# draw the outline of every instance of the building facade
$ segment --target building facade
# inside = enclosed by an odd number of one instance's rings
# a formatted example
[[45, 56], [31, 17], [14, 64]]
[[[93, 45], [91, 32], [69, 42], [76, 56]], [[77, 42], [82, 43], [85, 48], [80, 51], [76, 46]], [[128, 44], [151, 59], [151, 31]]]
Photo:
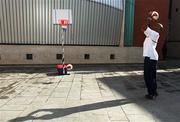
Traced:
[[179, 59], [180, 57], [180, 53], [177, 52], [180, 52], [180, 22], [179, 24], [180, 18], [180, 1], [178, 0], [170, 0], [170, 4], [169, 2], [170, 7], [168, 8], [170, 8], [169, 15], [169, 32], [166, 46], [167, 50], [167, 57], [175, 59]]
[[161, 59], [163, 58], [163, 49], [168, 37], [169, 25], [169, 21], [168, 17], [169, 13], [169, 0], [144, 0], [134, 0], [136, 1], [135, 8], [135, 17], [134, 32], [134, 36], [133, 45], [138, 47], [142, 47], [145, 36], [144, 35], [141, 31], [141, 26], [146, 23], [147, 14], [148, 12], [154, 10], [159, 12], [160, 16], [159, 22], [163, 25], [164, 29], [163, 30], [160, 34], [160, 40], [159, 38], [157, 49]]
[[[146, 16], [149, 10], [157, 10], [160, 14], [160, 20], [164, 26], [164, 31], [162, 32], [158, 47], [158, 51], [162, 59], [163, 56], [164, 45], [173, 52], [171, 47], [179, 39], [173, 36], [175, 30], [173, 30], [173, 18], [170, 22], [169, 16], [170, 10], [173, 14], [173, 9], [176, 4], [172, 2], [174, 0], [145, 0], [147, 1], [141, 0], [12, 0], [0, 0], [0, 64], [52, 64], [61, 63], [61, 55], [62, 51], [61, 46], [61, 36], [60, 32], [61, 28], [57, 25], [53, 25], [52, 20], [52, 13], [53, 9], [71, 9], [72, 13], [73, 21], [72, 25], [68, 26], [65, 37], [65, 57], [66, 63], [84, 64], [103, 63], [143, 63], [142, 51], [142, 47], [144, 36], [140, 30], [141, 26], [145, 22]], [[170, 58], [170, 54], [167, 50], [167, 54]], [[166, 40], [171, 40], [171, 44]], [[177, 15], [171, 14], [173, 16]], [[171, 33], [168, 31], [171, 30]]]

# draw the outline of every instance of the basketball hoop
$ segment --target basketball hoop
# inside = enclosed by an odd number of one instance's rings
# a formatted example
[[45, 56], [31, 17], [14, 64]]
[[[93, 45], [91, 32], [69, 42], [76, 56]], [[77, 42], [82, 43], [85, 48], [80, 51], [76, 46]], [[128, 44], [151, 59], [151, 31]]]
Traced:
[[68, 28], [67, 27], [70, 23], [68, 19], [60, 19], [58, 22], [60, 26], [64, 29]]

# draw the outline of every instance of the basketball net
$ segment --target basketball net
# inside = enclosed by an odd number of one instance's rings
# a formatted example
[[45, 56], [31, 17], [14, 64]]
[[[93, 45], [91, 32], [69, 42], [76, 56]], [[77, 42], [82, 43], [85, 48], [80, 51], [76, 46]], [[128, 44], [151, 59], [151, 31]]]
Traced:
[[69, 24], [69, 20], [67, 19], [60, 19], [58, 22], [60, 26], [64, 29], [67, 29], [67, 27]]

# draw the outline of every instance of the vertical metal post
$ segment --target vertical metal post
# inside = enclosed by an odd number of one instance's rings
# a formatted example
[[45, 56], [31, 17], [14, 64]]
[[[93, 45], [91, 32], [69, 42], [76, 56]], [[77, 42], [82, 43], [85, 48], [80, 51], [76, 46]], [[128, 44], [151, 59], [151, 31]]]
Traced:
[[64, 70], [65, 62], [65, 54], [64, 45], [64, 41], [65, 33], [66, 29], [62, 28], [61, 29], [61, 42], [62, 46], [61, 44], [62, 52], [62, 60], [63, 70], [63, 74], [65, 74], [65, 68]]

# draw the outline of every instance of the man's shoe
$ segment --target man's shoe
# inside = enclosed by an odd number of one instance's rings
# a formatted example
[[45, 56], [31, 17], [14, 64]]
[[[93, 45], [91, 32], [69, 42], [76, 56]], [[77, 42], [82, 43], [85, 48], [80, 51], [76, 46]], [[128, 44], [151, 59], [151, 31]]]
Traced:
[[159, 95], [156, 91], [154, 95], [156, 97]]
[[148, 99], [152, 100], [156, 98], [156, 96], [147, 94], [146, 96], [145, 94], [145, 98]]

